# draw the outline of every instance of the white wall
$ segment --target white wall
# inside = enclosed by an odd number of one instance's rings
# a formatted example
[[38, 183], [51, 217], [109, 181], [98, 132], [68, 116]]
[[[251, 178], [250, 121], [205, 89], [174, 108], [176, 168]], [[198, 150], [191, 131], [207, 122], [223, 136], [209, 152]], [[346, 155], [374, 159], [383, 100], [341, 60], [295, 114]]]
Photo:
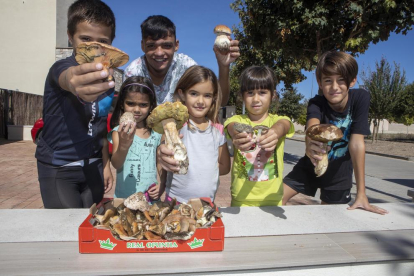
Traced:
[[49, 69], [55, 60], [56, 34], [56, 0], [0, 0], [0, 37], [1, 41], [0, 60], [0, 88], [15, 90], [35, 94], [43, 95], [45, 79]]

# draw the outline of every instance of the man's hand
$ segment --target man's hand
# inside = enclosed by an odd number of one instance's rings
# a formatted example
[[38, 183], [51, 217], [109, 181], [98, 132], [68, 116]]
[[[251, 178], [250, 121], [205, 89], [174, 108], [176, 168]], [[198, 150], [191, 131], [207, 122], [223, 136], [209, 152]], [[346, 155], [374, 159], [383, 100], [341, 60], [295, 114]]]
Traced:
[[358, 193], [355, 201], [354, 204], [346, 209], [351, 210], [355, 210], [356, 208], [360, 208], [365, 210], [371, 212], [383, 215], [388, 214], [388, 211], [384, 209], [378, 207], [374, 205], [369, 204], [368, 197], [367, 199], [366, 195], [358, 195]]
[[103, 173], [104, 175], [104, 192], [105, 194], [109, 192], [112, 189], [113, 185], [113, 178], [112, 173], [110, 169], [110, 166], [106, 166], [104, 169]]
[[225, 55], [221, 54], [217, 48], [215, 47], [213, 47], [213, 49], [215, 53], [217, 61], [220, 67], [221, 66], [227, 66], [227, 67], [233, 62], [240, 56], [239, 47], [238, 48], [239, 42], [238, 40], [232, 40], [230, 36], [227, 37], [230, 39], [230, 52]]
[[136, 129], [136, 123], [134, 122], [129, 122], [128, 123], [124, 123], [124, 124], [119, 126], [118, 131], [119, 140], [119, 144], [118, 148], [121, 150], [129, 150], [130, 147], [133, 141]]
[[114, 81], [107, 82], [106, 79], [111, 71], [102, 70], [104, 66], [100, 63], [86, 63], [81, 65], [75, 66], [69, 68], [60, 75], [59, 80], [59, 84], [62, 89], [69, 91], [76, 95], [86, 102], [91, 102], [97, 99], [99, 95], [104, 93], [115, 86]]

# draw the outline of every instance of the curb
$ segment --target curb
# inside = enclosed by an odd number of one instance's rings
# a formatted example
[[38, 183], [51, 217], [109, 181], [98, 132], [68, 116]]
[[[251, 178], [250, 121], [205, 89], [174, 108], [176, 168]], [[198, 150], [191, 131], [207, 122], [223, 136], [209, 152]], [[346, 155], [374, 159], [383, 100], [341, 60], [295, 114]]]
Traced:
[[[414, 162], [414, 157], [406, 157], [393, 155], [380, 153], [368, 151], [366, 151], [366, 154], [376, 155], [391, 158], [398, 159], [408, 161]], [[305, 141], [301, 139], [287, 138], [285, 139], [296, 141], [303, 142]]]

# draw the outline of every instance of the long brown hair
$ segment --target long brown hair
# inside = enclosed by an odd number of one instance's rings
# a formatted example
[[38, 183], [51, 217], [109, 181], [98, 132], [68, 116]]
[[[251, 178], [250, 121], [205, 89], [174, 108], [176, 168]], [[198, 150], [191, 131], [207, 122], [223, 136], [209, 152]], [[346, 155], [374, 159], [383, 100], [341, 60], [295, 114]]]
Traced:
[[180, 99], [178, 90], [179, 92], [180, 88], [185, 94], [190, 88], [199, 83], [210, 81], [213, 86], [213, 99], [212, 104], [207, 114], [207, 118], [208, 118], [214, 123], [218, 123], [218, 116], [219, 110], [221, 106], [221, 101], [222, 97], [221, 90], [218, 84], [217, 77], [211, 69], [198, 65], [194, 65], [187, 69], [178, 82], [176, 88], [174, 92], [174, 100], [181, 101], [184, 105], [184, 102]]

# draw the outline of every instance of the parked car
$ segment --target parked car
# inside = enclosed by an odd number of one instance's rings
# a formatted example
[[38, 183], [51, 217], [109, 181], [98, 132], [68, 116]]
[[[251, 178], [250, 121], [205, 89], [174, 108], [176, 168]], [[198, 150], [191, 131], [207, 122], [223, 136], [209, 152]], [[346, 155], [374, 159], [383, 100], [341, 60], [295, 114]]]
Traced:
[[[44, 122], [42, 118], [41, 118], [36, 121], [31, 130], [31, 135], [33, 142], [37, 145], [42, 134], [42, 130], [44, 125]], [[111, 131], [110, 124], [110, 120], [112, 116], [112, 113], [109, 113], [107, 119], [107, 128], [108, 132]], [[108, 141], [109, 151], [110, 156], [112, 153], [112, 143], [109, 143]]]

